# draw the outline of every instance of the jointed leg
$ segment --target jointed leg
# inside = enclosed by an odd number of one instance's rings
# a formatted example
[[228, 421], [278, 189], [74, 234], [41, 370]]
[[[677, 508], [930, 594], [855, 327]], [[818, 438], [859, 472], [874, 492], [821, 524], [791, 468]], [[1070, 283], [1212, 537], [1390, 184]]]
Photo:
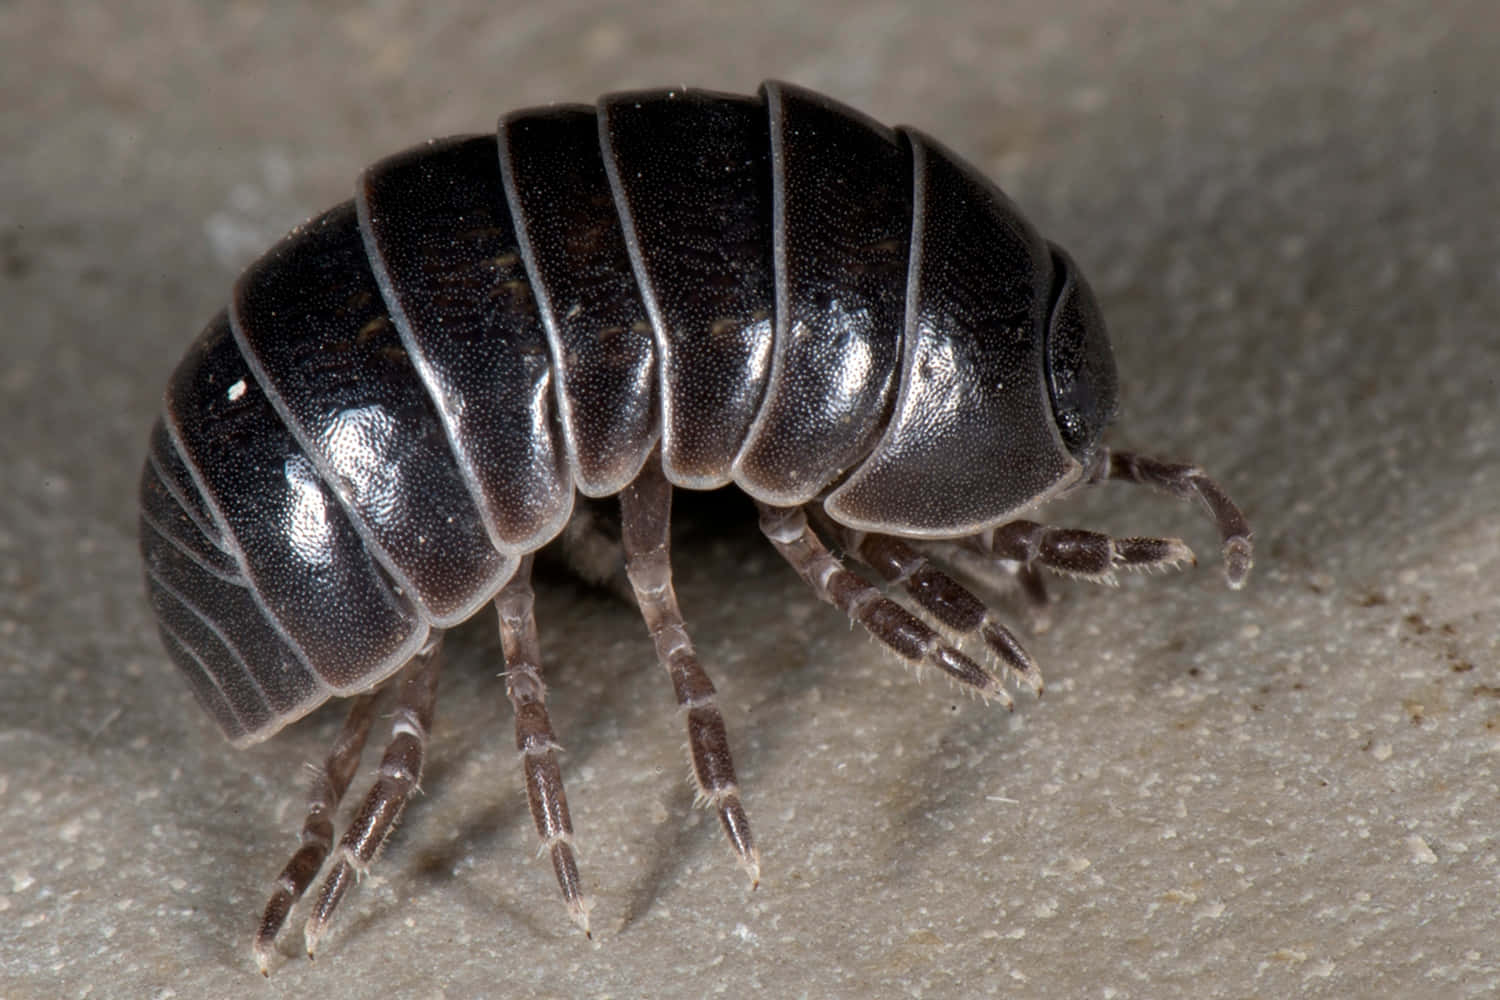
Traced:
[[856, 574], [842, 566], [812, 531], [802, 507], [775, 507], [758, 502], [761, 530], [820, 598], [837, 607], [864, 626], [871, 635], [911, 663], [932, 665], [986, 699], [994, 697], [1010, 708], [1012, 701], [998, 678], [956, 648], [943, 642], [939, 634]]
[[[1047, 600], [1038, 567], [1113, 585], [1116, 569], [1158, 569], [1195, 561], [1190, 549], [1178, 539], [1141, 537], [1117, 539], [1098, 532], [1060, 528], [1025, 520], [1011, 522], [956, 540], [955, 545], [1016, 568], [1022, 587], [1034, 607], [1043, 608]], [[1227, 580], [1232, 588], [1241, 587], [1253, 564], [1251, 532], [1245, 516], [1218, 485], [1194, 466], [1168, 463], [1130, 453], [1098, 452], [1082, 485], [1118, 479], [1155, 487], [1182, 498], [1201, 500], [1215, 520], [1221, 534]]]
[[439, 648], [436, 641], [405, 668], [398, 682], [398, 700], [390, 739], [379, 767], [377, 780], [338, 846], [335, 863], [324, 881], [313, 913], [304, 928], [307, 954], [311, 959], [333, 913], [355, 876], [366, 872], [398, 820], [412, 791], [419, 785], [424, 760], [425, 748], [433, 717], [440, 664]]
[[507, 693], [514, 707], [517, 750], [522, 754], [528, 798], [533, 819], [544, 850], [548, 851], [570, 916], [588, 935], [590, 902], [583, 896], [573, 849], [573, 833], [557, 757], [558, 748], [545, 705], [546, 689], [539, 675], [540, 655], [531, 583], [532, 556], [528, 555], [495, 599], [507, 668]]
[[301, 834], [301, 845], [278, 877], [276, 888], [266, 906], [254, 943], [256, 960], [262, 974], [269, 976], [269, 963], [276, 937], [290, 911], [320, 870], [333, 844], [333, 820], [339, 804], [356, 770], [373, 721], [377, 694], [372, 692], [353, 698], [349, 712], [323, 767], [315, 770], [310, 790], [308, 810]]
[[1115, 569], [1157, 569], [1195, 560], [1191, 551], [1181, 540], [1160, 538], [1115, 538], [1101, 533], [1078, 529], [1058, 528], [1030, 521], [1013, 521], [962, 539], [960, 544], [991, 557], [1018, 563], [1025, 569], [1042, 566], [1055, 571], [1113, 585]]
[[838, 527], [838, 537], [845, 550], [875, 570], [887, 583], [900, 584], [917, 604], [943, 625], [961, 634], [977, 634], [1003, 665], [1039, 695], [1043, 688], [1040, 670], [1010, 630], [969, 590], [933, 564], [907, 542], [897, 537], [856, 531]]
[[1012, 560], [995, 558], [972, 541], [962, 538], [949, 540], [905, 539], [913, 548], [933, 562], [957, 571], [984, 589], [996, 594], [1016, 590], [1024, 603], [1030, 629], [1038, 634], [1048, 631], [1051, 625], [1050, 600], [1044, 576], [1038, 568]]
[[671, 580], [669, 529], [672, 487], [661, 471], [659, 460], [653, 457], [630, 486], [621, 493], [622, 531], [628, 576], [659, 656], [672, 681], [678, 704], [686, 711], [691, 760], [700, 800], [715, 805], [725, 831], [754, 885], [759, 879], [759, 856], [740, 797], [722, 716], [716, 704], [715, 688], [698, 661], [681, 614]]
[[1170, 463], [1128, 452], [1110, 454], [1106, 478], [1129, 481], [1161, 489], [1180, 498], [1201, 500], [1215, 520], [1221, 534], [1226, 577], [1230, 587], [1236, 589], [1242, 586], [1253, 565], [1251, 533], [1247, 519], [1220, 486], [1195, 466]]

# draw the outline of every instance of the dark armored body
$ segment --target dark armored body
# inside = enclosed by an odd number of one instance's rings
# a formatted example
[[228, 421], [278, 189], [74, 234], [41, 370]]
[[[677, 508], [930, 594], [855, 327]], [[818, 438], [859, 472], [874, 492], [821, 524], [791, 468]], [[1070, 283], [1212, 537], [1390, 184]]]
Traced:
[[[372, 720], [373, 691], [401, 670], [394, 732], [374, 790], [343, 841], [306, 933], [309, 953], [353, 874], [371, 861], [418, 778], [434, 705], [440, 632], [496, 603], [533, 813], [573, 916], [588, 925], [538, 662], [529, 582], [532, 553], [565, 531], [579, 495], [621, 499], [621, 537], [584, 540], [622, 550], [631, 583], [686, 716], [695, 775], [753, 879], [759, 866], [710, 680], [699, 665], [673, 596], [667, 542], [671, 489], [738, 486], [760, 505], [762, 530], [812, 587], [904, 658], [935, 667], [986, 696], [1008, 700], [997, 669], [1040, 689], [1040, 675], [1008, 628], [926, 557], [960, 549], [1015, 572], [1033, 599], [1044, 600], [1038, 566], [1091, 577], [1191, 558], [1176, 539], [1120, 539], [1023, 520], [1043, 502], [1078, 486], [1122, 477], [1204, 500], [1220, 525], [1231, 585], [1242, 583], [1251, 563], [1248, 525], [1220, 489], [1195, 469], [1107, 451], [1099, 439], [1117, 404], [1114, 363], [1095, 299], [1071, 258], [1038, 235], [1003, 192], [919, 130], [886, 128], [818, 94], [770, 82], [754, 98], [686, 90], [615, 94], [592, 106], [556, 106], [506, 115], [495, 134], [434, 141], [374, 164], [352, 199], [300, 227], [249, 269], [172, 376], [142, 479], [142, 541], [149, 591], [166, 646], [204, 706], [236, 744], [258, 742], [333, 696], [355, 696], [348, 723], [314, 789], [302, 847], [283, 874], [256, 943], [263, 970], [279, 927], [332, 848], [331, 815], [348, 784]], [[841, 565], [818, 532], [910, 594], [910, 611]], [[995, 667], [982, 665], [943, 638], [942, 631], [975, 637]]]

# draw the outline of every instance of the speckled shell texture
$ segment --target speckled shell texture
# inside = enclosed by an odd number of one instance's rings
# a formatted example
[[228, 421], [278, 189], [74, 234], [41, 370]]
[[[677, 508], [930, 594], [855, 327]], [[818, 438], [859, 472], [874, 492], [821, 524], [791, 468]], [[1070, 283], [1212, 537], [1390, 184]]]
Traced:
[[149, 590], [168, 650], [227, 735], [239, 744], [259, 741], [331, 697], [369, 689], [399, 668], [438, 630], [465, 620], [569, 520], [576, 491], [599, 498], [622, 490], [658, 446], [670, 482], [693, 490], [732, 485], [776, 506], [822, 501], [831, 517], [855, 528], [926, 537], [974, 533], [1056, 493], [1080, 475], [1049, 403], [1043, 337], [1058, 259], [1002, 192], [939, 144], [913, 129], [888, 129], [820, 95], [771, 82], [755, 98], [684, 90], [608, 95], [595, 106], [556, 106], [505, 115], [496, 134], [438, 140], [380, 161], [364, 173], [354, 198], [298, 228], [241, 276], [228, 308], [208, 325], [171, 378], [142, 479], [142, 540]]

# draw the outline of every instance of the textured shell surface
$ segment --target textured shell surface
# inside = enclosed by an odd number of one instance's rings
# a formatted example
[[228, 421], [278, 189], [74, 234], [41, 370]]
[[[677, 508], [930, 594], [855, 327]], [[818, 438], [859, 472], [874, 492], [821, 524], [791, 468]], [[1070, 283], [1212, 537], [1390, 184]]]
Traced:
[[526, 556], [558, 536], [575, 510], [575, 494], [608, 498], [626, 489], [658, 451], [665, 478], [681, 489], [737, 488], [778, 508], [817, 503], [832, 521], [855, 530], [926, 539], [967, 536], [1010, 520], [1081, 481], [1115, 407], [1114, 365], [1092, 294], [1068, 256], [1042, 238], [1001, 191], [953, 153], [914, 128], [889, 128], [819, 94], [771, 82], [751, 97], [687, 90], [637, 92], [505, 114], [494, 133], [436, 140], [377, 162], [361, 176], [353, 198], [299, 227], [248, 269], [172, 375], [141, 479], [141, 534], [150, 596], [168, 652], [229, 738], [242, 745], [262, 740], [331, 697], [370, 690], [495, 596]]

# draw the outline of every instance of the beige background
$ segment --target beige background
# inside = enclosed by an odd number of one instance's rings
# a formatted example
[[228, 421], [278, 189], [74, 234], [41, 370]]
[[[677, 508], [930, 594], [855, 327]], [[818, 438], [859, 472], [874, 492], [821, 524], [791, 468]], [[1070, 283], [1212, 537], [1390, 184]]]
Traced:
[[[846, 2], [636, 6], [604, 3], [291, 5], [11, 0], [0, 12], [0, 859], [0, 997], [652, 996], [1479, 997], [1496, 995], [1500, 517], [1496, 220], [1500, 218], [1500, 16], [1486, 2], [980, 2], [916, 7]], [[286, 956], [268, 984], [255, 975], [248, 946], [256, 915], [300, 821], [304, 762], [319, 758], [337, 720], [326, 712], [261, 748], [235, 753], [197, 710], [158, 646], [139, 585], [133, 495], [145, 437], [168, 371], [244, 265], [288, 227], [347, 195], [363, 164], [433, 134], [485, 130], [506, 109], [636, 85], [690, 83], [746, 92], [768, 75], [820, 88], [885, 120], [919, 124], [986, 168], [1091, 274], [1113, 328], [1126, 405], [1115, 442], [1204, 463], [1254, 519], [1259, 567], [1244, 593], [1224, 589], [1201, 513], [1118, 486], [1055, 515], [1060, 521], [1130, 533], [1181, 533], [1205, 558], [1197, 571], [1103, 588], [1059, 580], [1054, 630], [1027, 639], [1051, 686], [1008, 716], [917, 681], [809, 596], [749, 526], [680, 538], [679, 587], [701, 650], [720, 686], [764, 861], [764, 884], [750, 895], [712, 818], [692, 807], [671, 693], [629, 608], [561, 581], [541, 591], [543, 643], [597, 934], [590, 944], [568, 924], [526, 814], [490, 621], [456, 633], [425, 789], [375, 874], [350, 899], [317, 963]]]

